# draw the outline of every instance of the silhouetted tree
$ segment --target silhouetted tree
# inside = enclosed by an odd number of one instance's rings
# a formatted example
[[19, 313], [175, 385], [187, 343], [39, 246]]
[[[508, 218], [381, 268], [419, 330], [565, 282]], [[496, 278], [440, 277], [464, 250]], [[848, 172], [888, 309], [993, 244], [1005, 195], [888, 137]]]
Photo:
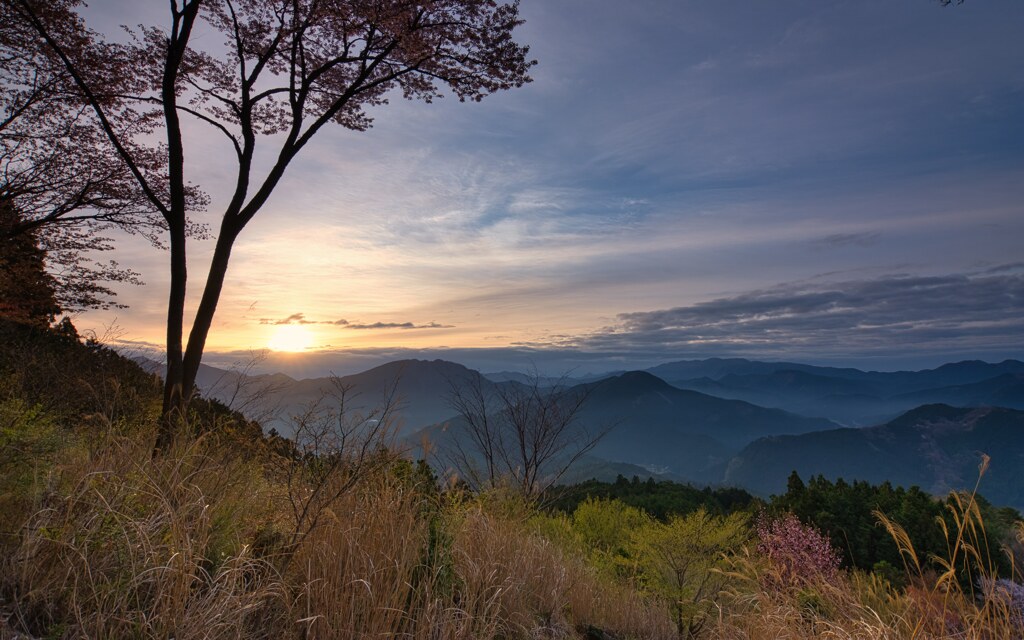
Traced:
[[[45, 253], [38, 245], [34, 233], [29, 232], [13, 236], [0, 233], [0, 318], [41, 328], [47, 328], [59, 311], [54, 292], [54, 281], [44, 268]], [[18, 224], [20, 219], [16, 210], [10, 203], [0, 200], [0, 231], [6, 230]]]
[[[114, 248], [108, 232], [116, 229], [132, 234], [142, 234], [156, 246], [166, 226], [162, 216], [145, 195], [125, 163], [105, 135], [94, 112], [68, 72], [14, 1], [0, 1], [0, 201], [12, 203], [18, 210], [18, 221], [3, 228], [5, 238], [31, 232], [46, 256], [60, 306], [66, 310], [120, 306], [113, 303], [114, 291], [105, 283], [124, 282], [139, 283], [136, 273], [113, 262], [93, 263], [89, 255]], [[46, 7], [49, 28], [68, 48], [81, 53], [95, 45], [92, 35], [73, 14], [79, 0], [55, 0]], [[112, 75], [94, 95], [109, 108], [128, 87], [130, 74]], [[156, 185], [162, 182], [155, 156], [142, 164]], [[190, 207], [201, 208], [205, 197], [191, 186], [187, 188]]]
[[[100, 126], [153, 207], [161, 214], [168, 228], [171, 276], [167, 326], [167, 369], [162, 422], [157, 448], [166, 447], [173, 435], [176, 422], [191, 392], [223, 286], [233, 243], [275, 190], [290, 163], [323, 127], [332, 123], [362, 131], [372, 124], [366, 108], [385, 104], [391, 92], [398, 91], [406, 98], [429, 101], [442, 95], [438, 85], [446, 85], [462, 100], [479, 100], [488, 94], [528, 83], [528, 48], [513, 41], [513, 31], [520, 23], [517, 3], [500, 4], [492, 0], [172, 0], [168, 25], [139, 27], [132, 42], [116, 43], [95, 35], [90, 43], [66, 37], [60, 26], [75, 18], [73, 0], [6, 0], [45, 42], [50, 56], [60, 61], [94, 112]], [[183, 337], [187, 278], [186, 245], [188, 205], [182, 117], [191, 117], [209, 126], [230, 145], [237, 169], [232, 193], [223, 212], [208, 275], [186, 344]], [[192, 37], [200, 24], [222, 35], [225, 49], [201, 50], [192, 47]], [[260, 173], [253, 167], [260, 140], [272, 146], [270, 168]], [[167, 179], [165, 192], [147, 168], [155, 158]], [[130, 77], [123, 93], [109, 94], [112, 78]], [[165, 141], [157, 148], [151, 142], [158, 131]]]

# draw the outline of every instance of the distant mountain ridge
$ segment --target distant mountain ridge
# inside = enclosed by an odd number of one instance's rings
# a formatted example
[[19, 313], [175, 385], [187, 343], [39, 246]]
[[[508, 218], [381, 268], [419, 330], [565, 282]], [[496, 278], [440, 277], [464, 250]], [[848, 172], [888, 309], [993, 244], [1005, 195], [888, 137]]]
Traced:
[[806, 415], [818, 415], [852, 426], [866, 426], [880, 423], [921, 404], [936, 402], [968, 406], [994, 405], [1024, 410], [1024, 384], [1019, 376], [1024, 375], [1024, 362], [1009, 359], [999, 363], [968, 361], [946, 364], [934, 369], [916, 371], [876, 372], [847, 368], [819, 367], [786, 362], [762, 362], [739, 359], [710, 359], [669, 363], [648, 370], [675, 386], [721, 397], [743, 400], [764, 406], [779, 408]]
[[668, 381], [706, 377], [717, 380], [727, 375], [745, 375], [770, 374], [782, 371], [800, 371], [824, 377], [879, 382], [911, 391], [915, 386], [919, 389], [963, 383], [967, 381], [977, 381], [1005, 373], [1024, 373], [1024, 362], [1008, 359], [998, 363], [990, 363], [978, 360], [969, 360], [944, 364], [936, 368], [913, 371], [864, 371], [859, 369], [828, 367], [789, 362], [770, 362], [750, 360], [741, 358], [712, 358], [701, 360], [686, 360], [665, 363], [645, 370]]
[[[411, 359], [390, 362], [360, 373], [335, 378], [325, 377], [296, 380], [281, 373], [248, 375], [244, 373], [201, 365], [196, 384], [202, 393], [261, 419], [265, 429], [273, 428], [289, 438], [295, 430], [291, 416], [299, 414], [317, 401], [330, 402], [329, 395], [340, 385], [348, 388], [348, 410], [365, 412], [380, 406], [390, 394], [398, 401], [399, 435], [410, 433], [424, 426], [445, 420], [453, 414], [448, 401], [451, 385], [479, 379], [484, 387], [493, 385], [475, 371], [453, 362], [438, 360], [433, 361]], [[149, 361], [148, 369], [161, 374], [163, 366]]]
[[[722, 399], [693, 391], [677, 389], [648, 372], [633, 371], [599, 381], [575, 386], [570, 391], [589, 396], [577, 418], [579, 422], [595, 429], [611, 428], [590, 453], [591, 457], [604, 460], [611, 464], [637, 465], [652, 473], [698, 482], [717, 481], [718, 469], [747, 443], [765, 435], [784, 433], [804, 433], [809, 431], [834, 428], [839, 425], [825, 419], [804, 417], [776, 409], [767, 409], [741, 401]], [[413, 445], [423, 438], [442, 449], [450, 445], [449, 439], [458, 436], [460, 429], [437, 424], [409, 437]], [[460, 423], [459, 417], [452, 417], [457, 428]]]
[[917, 485], [934, 494], [941, 495], [952, 489], [969, 489], [974, 486], [982, 453], [991, 456], [991, 465], [981, 484], [981, 492], [995, 504], [1024, 508], [1024, 435], [1024, 411], [1002, 408], [957, 408], [939, 403], [918, 407], [885, 424], [867, 428], [847, 428], [790, 436], [773, 436], [757, 440], [746, 447], [729, 463], [722, 481], [765, 494], [783, 492], [789, 472], [795, 470], [804, 478], [820, 474], [832, 479], [865, 480], [875, 483], [887, 481], [904, 486]]
[[[729, 448], [739, 446], [763, 435], [783, 433], [798, 433], [836, 427], [835, 423], [824, 419], [801, 416], [777, 409], [767, 409], [747, 402], [720, 398], [694, 391], [680, 389], [647, 372], [635, 371], [590, 384], [592, 391], [590, 399], [584, 407], [584, 416], [616, 420], [631, 433], [654, 427], [669, 428], [677, 433], [709, 436]], [[621, 446], [629, 446], [628, 442], [621, 442]]]

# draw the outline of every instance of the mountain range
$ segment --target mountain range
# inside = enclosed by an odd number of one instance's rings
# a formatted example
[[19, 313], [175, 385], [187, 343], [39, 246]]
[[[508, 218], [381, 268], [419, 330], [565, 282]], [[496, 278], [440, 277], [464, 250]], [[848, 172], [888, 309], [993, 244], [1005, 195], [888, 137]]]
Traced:
[[874, 483], [888, 481], [901, 486], [918, 486], [939, 496], [953, 489], [971, 489], [978, 479], [982, 453], [991, 457], [980, 488], [990, 502], [1024, 509], [1024, 479], [1019, 472], [1024, 466], [1024, 411], [994, 407], [958, 408], [939, 403], [918, 407], [882, 425], [864, 428], [844, 428], [794, 436], [779, 435], [759, 439], [748, 445], [731, 460], [722, 481], [762, 494], [785, 492], [787, 476], [795, 470], [804, 478], [821, 474], [831, 479], [864, 480]]
[[848, 426], [864, 426], [878, 424], [922, 404], [945, 403], [960, 406], [980, 406], [993, 405], [1024, 409], [1024, 362], [1009, 360], [994, 364], [980, 361], [966, 361], [947, 364], [931, 370], [887, 372], [862, 371], [857, 369], [824, 367], [785, 362], [763, 362], [740, 359], [712, 359], [668, 363], [647, 370], [674, 386], [804, 414], [826, 417]]
[[590, 395], [580, 415], [580, 421], [592, 424], [606, 423], [611, 429], [592, 451], [595, 456], [638, 463], [651, 470], [667, 471], [695, 480], [714, 480], [709, 470], [726, 461], [744, 445], [760, 437], [777, 434], [797, 434], [839, 426], [826, 419], [805, 417], [777, 409], [764, 408], [744, 401], [719, 398], [695, 391], [676, 388], [650, 373], [637, 371], [623, 374], [585, 385]]
[[392, 389], [400, 400], [400, 436], [417, 448], [425, 438], [439, 445], [459, 431], [444, 428], [458, 418], [451, 403], [452, 387], [472, 382], [487, 392], [518, 385], [564, 385], [589, 396], [577, 419], [598, 429], [611, 428], [576, 470], [585, 475], [608, 479], [619, 473], [711, 484], [737, 485], [762, 494], [781, 491], [790, 472], [918, 485], [935, 492], [972, 485], [981, 451], [992, 457], [991, 499], [1014, 506], [1024, 506], [1024, 482], [1007, 470], [1020, 468], [1024, 452], [1024, 363], [1014, 360], [995, 363], [964, 361], [922, 371], [883, 372], [739, 359], [712, 359], [666, 363], [650, 369], [576, 378], [533, 378], [512, 372], [485, 375], [450, 361], [398, 360], [348, 377], [296, 380], [282, 374], [254, 375], [203, 367], [198, 384], [204, 393], [250, 413], [260, 413], [264, 426], [289, 436], [295, 428], [289, 417], [302, 412], [340, 384], [349, 391], [349, 409], [367, 410], [380, 404]]

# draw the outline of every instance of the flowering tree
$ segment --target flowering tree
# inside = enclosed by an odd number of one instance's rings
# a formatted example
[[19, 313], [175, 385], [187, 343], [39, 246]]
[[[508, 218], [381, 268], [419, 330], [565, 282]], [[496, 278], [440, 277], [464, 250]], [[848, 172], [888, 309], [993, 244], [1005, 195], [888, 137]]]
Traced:
[[[392, 94], [427, 101], [440, 97], [443, 84], [462, 100], [477, 101], [494, 92], [528, 83], [528, 48], [513, 41], [513, 31], [520, 23], [517, 3], [475, 0], [171, 0], [167, 24], [143, 26], [134, 32], [135, 41], [119, 44], [94, 33], [88, 42], [65, 36], [67, 22], [78, 20], [72, 0], [4, 0], [45, 44], [49, 59], [60, 63], [90, 107], [100, 129], [167, 228], [171, 274], [166, 335], [167, 372], [158, 449], [167, 446], [190, 395], [223, 286], [234, 242], [277, 187], [291, 162], [327, 124], [363, 131], [372, 123], [366, 109], [385, 104]], [[221, 215], [214, 253], [188, 339], [184, 340], [187, 272], [188, 186], [185, 176], [187, 151], [183, 135], [186, 117], [207, 126], [227, 143], [236, 166], [234, 188]], [[193, 34], [205, 28], [222, 35], [222, 49], [205, 50], [194, 47]], [[261, 172], [253, 165], [258, 150], [269, 145], [270, 167]], [[157, 133], [164, 139], [160, 146], [151, 142]]]
[[792, 586], [823, 581], [831, 581], [837, 578], [840, 565], [840, 558], [827, 537], [813, 527], [802, 523], [796, 516], [790, 513], [777, 518], [772, 518], [763, 513], [756, 521], [756, 532], [759, 539], [757, 550], [769, 559], [778, 571], [782, 586]]

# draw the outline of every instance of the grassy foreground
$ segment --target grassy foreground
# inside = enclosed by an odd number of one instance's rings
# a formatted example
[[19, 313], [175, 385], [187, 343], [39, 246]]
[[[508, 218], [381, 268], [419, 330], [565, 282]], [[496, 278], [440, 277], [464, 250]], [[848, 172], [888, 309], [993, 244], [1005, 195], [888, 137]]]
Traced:
[[746, 514], [712, 515], [703, 509], [658, 520], [617, 500], [586, 500], [570, 514], [548, 513], [527, 500], [499, 491], [477, 494], [441, 489], [428, 469], [389, 449], [376, 420], [333, 414], [307, 418], [307, 437], [298, 444], [263, 438], [253, 424], [215, 404], [198, 403], [190, 432], [166, 455], [151, 457], [159, 392], [158, 382], [111, 352], [72, 338], [4, 328], [0, 383], [0, 514], [0, 638], [678, 638], [1019, 638], [1024, 636], [1024, 588], [993, 571], [994, 564], [972, 495], [957, 498], [946, 558], [919, 559], [897, 523], [883, 520], [905, 550], [905, 586], [895, 587], [880, 575], [842, 570], [827, 540], [796, 519], [756, 520]]

